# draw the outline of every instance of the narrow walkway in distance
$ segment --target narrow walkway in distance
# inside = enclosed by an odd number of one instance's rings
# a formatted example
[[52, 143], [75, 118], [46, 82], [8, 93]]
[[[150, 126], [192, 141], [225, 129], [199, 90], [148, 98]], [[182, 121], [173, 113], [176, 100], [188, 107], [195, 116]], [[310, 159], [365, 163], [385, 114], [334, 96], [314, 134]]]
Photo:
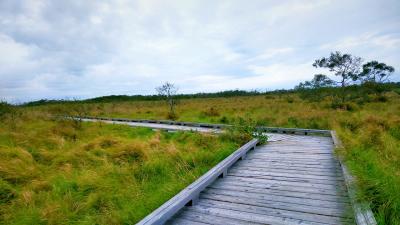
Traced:
[[219, 179], [201, 193], [198, 202], [193, 206], [186, 206], [167, 223], [169, 224], [218, 224], [222, 225], [231, 224], [354, 224], [353, 211], [351, 207], [339, 162], [335, 158], [333, 152], [333, 142], [331, 137], [309, 136], [274, 134], [274, 141], [258, 148], [248, 154], [246, 159], [238, 162], [229, 170], [227, 176]]
[[138, 122], [118, 121], [107, 120], [91, 119], [83, 118], [85, 119], [81, 119], [82, 121], [93, 122], [101, 122], [113, 124], [122, 124], [131, 126], [136, 127], [145, 127], [155, 129], [167, 130], [178, 131], [193, 131], [211, 133], [218, 133], [222, 131], [220, 129], [203, 127], [190, 126], [180, 125], [166, 124], [158, 123]]

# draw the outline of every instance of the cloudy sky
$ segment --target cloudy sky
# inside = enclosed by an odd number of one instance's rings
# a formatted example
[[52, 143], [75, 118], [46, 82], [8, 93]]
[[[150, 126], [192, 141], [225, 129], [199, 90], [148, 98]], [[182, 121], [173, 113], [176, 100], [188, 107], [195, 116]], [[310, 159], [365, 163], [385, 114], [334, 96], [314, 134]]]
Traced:
[[313, 60], [337, 50], [363, 57], [366, 61], [375, 59], [394, 66], [398, 72], [392, 75], [392, 80], [400, 81], [400, 0], [323, 0], [281, 1], [255, 0], [199, 1], [183, 0], [179, 1], [131, 0], [89, 1], [75, 0], [67, 1], [45, 0], [0, 0], [0, 99], [17, 103], [36, 99], [84, 98], [115, 94], [155, 94], [155, 87], [166, 81], [176, 83], [181, 93], [208, 92], [230, 89], [247, 89], [270, 90], [280, 88], [291, 88], [300, 81], [312, 78], [313, 74], [323, 72], [312, 67]]

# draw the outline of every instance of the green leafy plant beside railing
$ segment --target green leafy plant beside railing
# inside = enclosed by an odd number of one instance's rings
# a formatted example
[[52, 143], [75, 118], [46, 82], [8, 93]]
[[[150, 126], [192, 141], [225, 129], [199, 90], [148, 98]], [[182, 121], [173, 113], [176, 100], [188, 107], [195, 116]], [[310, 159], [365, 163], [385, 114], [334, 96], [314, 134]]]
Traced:
[[254, 120], [248, 119], [240, 118], [231, 126], [225, 127], [225, 131], [222, 135], [223, 137], [233, 141], [237, 140], [242, 144], [244, 144], [249, 141], [253, 138], [257, 138], [259, 140], [259, 144], [263, 144], [267, 143], [268, 139], [268, 137], [264, 131], [258, 127], [256, 122]]

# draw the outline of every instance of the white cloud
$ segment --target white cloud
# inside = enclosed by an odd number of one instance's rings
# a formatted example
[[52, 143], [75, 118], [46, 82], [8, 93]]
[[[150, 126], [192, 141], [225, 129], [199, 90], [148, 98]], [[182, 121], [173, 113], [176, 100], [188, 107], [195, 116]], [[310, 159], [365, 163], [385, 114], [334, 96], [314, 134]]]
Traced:
[[32, 47], [19, 43], [16, 42], [11, 38], [3, 34], [0, 34], [0, 48], [2, 52], [0, 56], [0, 68], [8, 67], [12, 65], [18, 64], [27, 60], [30, 56], [33, 50]]
[[[222, 86], [223, 90], [232, 89], [256, 89], [265, 90], [267, 87], [272, 88], [292, 88], [300, 82], [306, 80], [312, 79], [313, 74], [324, 71], [323, 70], [312, 68], [312, 62], [303, 63], [294, 65], [282, 64], [273, 64], [266, 66], [260, 66], [250, 65], [248, 69], [253, 74], [245, 77], [240, 77], [221, 75], [201, 75], [184, 79], [177, 84], [184, 87], [181, 91], [185, 92], [189, 92], [205, 90], [210, 91], [220, 91]], [[197, 84], [188, 86], [184, 84]]]
[[374, 47], [391, 49], [389, 48], [395, 48], [400, 49], [400, 36], [396, 36], [388, 34], [367, 33], [357, 36], [353, 36], [344, 38], [336, 42], [332, 43], [325, 44], [321, 46], [321, 49], [328, 50], [334, 49], [343, 50], [347, 50], [359, 47], [368, 48]]
[[318, 71], [310, 65], [313, 59], [327, 55], [332, 50], [349, 50], [360, 55], [389, 63], [397, 68], [400, 56], [394, 49], [399, 49], [398, 23], [400, 15], [395, 9], [400, 7], [398, 2], [387, 0], [379, 11], [374, 8], [375, 1], [370, 0], [366, 2], [357, 0], [348, 5], [344, 14], [342, 7], [345, 1], [315, 0], [300, 1], [292, 0], [283, 1], [257, 0], [249, 2], [233, 1], [204, 1], [114, 0], [96, 1], [2, 0], [0, 6], [0, 98], [23, 101], [41, 98], [90, 97], [108, 94], [152, 94], [156, 86], [165, 81], [171, 81], [179, 84], [183, 92], [214, 91], [237, 88], [252, 89], [289, 88], [304, 79], [308, 79]]
[[289, 54], [294, 52], [295, 49], [291, 47], [285, 47], [281, 48], [274, 48], [265, 50], [264, 52], [260, 54], [253, 58], [251, 58], [247, 61], [253, 61], [266, 60], [270, 59], [274, 57], [281, 56], [285, 56]]

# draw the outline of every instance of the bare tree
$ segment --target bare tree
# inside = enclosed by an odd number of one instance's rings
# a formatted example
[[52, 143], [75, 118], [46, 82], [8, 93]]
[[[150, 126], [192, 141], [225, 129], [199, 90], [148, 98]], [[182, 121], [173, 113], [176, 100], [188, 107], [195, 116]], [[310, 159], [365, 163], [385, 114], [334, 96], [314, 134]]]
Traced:
[[157, 91], [159, 95], [164, 97], [169, 107], [169, 112], [168, 116], [170, 119], [174, 119], [176, 118], [175, 107], [177, 103], [175, 96], [178, 90], [178, 88], [172, 83], [166, 82], [161, 86], [156, 88], [156, 92]]

